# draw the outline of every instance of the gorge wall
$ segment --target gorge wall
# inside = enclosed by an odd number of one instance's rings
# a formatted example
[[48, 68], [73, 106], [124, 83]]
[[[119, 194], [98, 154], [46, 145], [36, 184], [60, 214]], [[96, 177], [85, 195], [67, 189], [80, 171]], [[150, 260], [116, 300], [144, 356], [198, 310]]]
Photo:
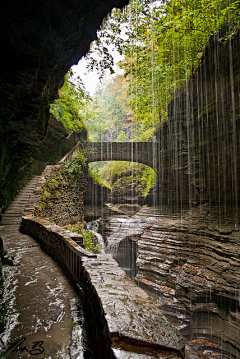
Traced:
[[188, 202], [197, 204], [202, 203], [228, 204], [237, 207], [240, 196], [240, 185], [238, 178], [240, 171], [240, 105], [239, 101], [240, 77], [240, 37], [239, 33], [227, 41], [219, 42], [220, 34], [212, 39], [206, 48], [199, 67], [191, 77], [187, 85], [177, 91], [168, 107], [168, 119], [155, 134], [160, 145], [159, 160], [160, 164], [158, 181], [157, 198], [160, 203], [169, 203], [188, 204]]
[[18, 190], [19, 182], [24, 176], [25, 168], [31, 155], [45, 137], [47, 131], [49, 119], [49, 104], [56, 98], [58, 89], [63, 83], [63, 77], [72, 65], [78, 62], [81, 57], [87, 53], [90, 44], [96, 37], [96, 32], [103, 20], [113, 7], [122, 7], [127, 4], [127, 0], [109, 0], [102, 2], [91, 0], [86, 2], [73, 0], [66, 2], [40, 0], [32, 1], [24, 0], [20, 2], [15, 0], [11, 0], [7, 2], [1, 2], [0, 9], [1, 17], [0, 36], [2, 55], [0, 74], [0, 211], [5, 209]]
[[144, 207], [132, 219], [112, 219], [100, 222], [107, 246], [118, 248], [113, 254], [125, 268], [131, 269], [135, 275], [135, 268], [131, 259], [136, 257], [137, 274], [134, 278], [138, 284], [151, 292], [159, 306], [175, 326], [199, 349], [206, 352], [212, 358], [239, 358], [240, 347], [239, 286], [239, 208], [240, 185], [239, 181], [240, 167], [240, 105], [239, 101], [240, 79], [240, 37], [239, 33], [227, 41], [219, 42], [221, 34], [213, 38], [205, 50], [200, 65], [185, 87], [178, 90], [168, 106], [168, 120], [164, 122], [155, 134], [160, 148], [157, 186], [149, 197], [149, 202], [162, 205], [150, 208]]

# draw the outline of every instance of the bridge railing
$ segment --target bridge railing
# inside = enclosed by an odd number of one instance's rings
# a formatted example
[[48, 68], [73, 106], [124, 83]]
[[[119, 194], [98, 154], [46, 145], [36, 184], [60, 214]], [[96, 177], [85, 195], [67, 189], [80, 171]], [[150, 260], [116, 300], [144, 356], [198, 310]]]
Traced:
[[142, 163], [151, 167], [157, 172], [159, 167], [158, 160], [158, 144], [153, 142], [78, 142], [57, 164], [61, 164], [65, 163], [68, 167], [76, 156], [79, 151], [83, 151], [87, 159], [87, 162], [106, 161], [125, 161]]
[[81, 142], [80, 140], [63, 158], [58, 162], [58, 164], [62, 164], [64, 163], [68, 166], [69, 166], [78, 153]]

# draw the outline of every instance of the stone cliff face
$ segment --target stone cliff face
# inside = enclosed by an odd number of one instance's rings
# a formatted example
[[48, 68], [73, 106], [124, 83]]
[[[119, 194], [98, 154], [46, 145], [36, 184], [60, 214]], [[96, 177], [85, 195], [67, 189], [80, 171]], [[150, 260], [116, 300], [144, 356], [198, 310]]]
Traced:
[[239, 41], [240, 37], [239, 33], [234, 37], [224, 43], [219, 42], [215, 37], [206, 48], [200, 66], [192, 76], [186, 87], [178, 90], [168, 108], [168, 119], [157, 132], [156, 136], [163, 150], [159, 153], [161, 165], [158, 186], [158, 195], [160, 202], [181, 203], [225, 203], [237, 206], [240, 196], [240, 184], [237, 178], [240, 172], [240, 104], [239, 99], [240, 79], [240, 50]]
[[25, 212], [26, 217], [34, 215], [38, 218], [46, 219], [52, 221], [58, 225], [62, 226], [74, 223], [81, 223], [85, 225], [84, 218], [84, 193], [87, 183], [84, 175], [76, 182], [71, 180], [67, 167], [63, 164], [56, 164], [58, 165], [46, 166], [39, 179], [33, 195], [31, 197], [29, 201], [28, 208]]
[[[137, 259], [138, 273], [135, 279], [140, 286], [151, 291], [157, 300], [160, 307], [174, 324], [180, 329], [181, 333], [199, 347], [206, 347], [210, 350], [217, 352], [222, 348], [222, 353], [219, 357], [230, 358], [238, 358], [240, 349], [239, 292], [239, 230], [235, 228], [234, 224], [220, 225], [218, 219], [218, 212], [210, 213], [208, 207], [204, 206], [186, 212], [170, 214], [161, 209], [161, 218], [151, 217], [146, 220], [147, 230], [146, 228], [137, 244]], [[197, 339], [205, 339], [201, 342]]]
[[50, 118], [46, 137], [36, 149], [33, 153], [32, 156], [25, 169], [25, 178], [31, 177], [36, 175], [40, 175], [47, 165], [54, 165], [58, 161], [59, 161], [75, 146], [77, 142], [81, 141], [82, 142], [87, 141], [87, 132], [84, 128], [79, 132], [72, 132], [69, 136], [63, 125], [50, 115]]
[[[134, 273], [135, 269], [130, 259], [136, 258], [137, 272], [135, 279], [138, 284], [151, 292], [161, 308], [168, 317], [190, 341], [200, 349], [215, 355], [209, 357], [239, 358], [240, 347], [239, 288], [239, 212], [240, 184], [238, 179], [240, 172], [240, 104], [239, 99], [240, 81], [240, 37], [239, 32], [235, 37], [224, 43], [219, 42], [217, 38], [213, 39], [206, 49], [201, 64], [186, 86], [176, 93], [168, 108], [168, 119], [155, 134], [161, 149], [159, 156], [158, 184], [152, 196], [154, 203], [159, 202], [162, 206], [149, 209], [144, 208], [134, 216], [134, 220], [124, 226], [119, 219], [102, 222], [107, 238], [107, 245], [112, 240], [111, 247], [117, 246], [115, 258], [122, 257], [129, 263], [120, 263]], [[115, 225], [116, 221], [120, 222], [120, 230], [123, 237], [119, 244], [119, 228]], [[182, 211], [174, 211], [172, 205], [178, 204]], [[138, 221], [134, 232], [134, 221]]]
[[66, 2], [38, 0], [33, 2], [25, 0], [20, 2], [15, 0], [11, 0], [7, 2], [1, 2], [0, 9], [1, 16], [0, 37], [2, 54], [0, 74], [0, 117], [1, 121], [0, 138], [0, 210], [5, 209], [17, 190], [19, 181], [23, 176], [24, 170], [28, 160], [32, 153], [44, 138], [47, 130], [49, 118], [48, 111], [50, 103], [56, 98], [58, 89], [62, 85], [64, 75], [72, 65], [76, 63], [88, 50], [91, 41], [95, 39], [97, 30], [101, 24], [103, 19], [113, 7], [122, 7], [127, 4], [127, 0], [111, 0], [100, 2], [94, 0], [86, 1], [72, 1]]
[[[239, 326], [239, 214], [240, 184], [238, 179], [240, 172], [240, 104], [239, 100], [240, 78], [240, 33], [224, 43], [219, 42], [217, 37], [213, 39], [206, 48], [199, 67], [186, 86], [178, 90], [168, 107], [168, 119], [157, 132], [156, 136], [161, 146], [158, 184], [155, 195], [160, 204], [177, 204], [181, 206], [181, 214], [172, 212], [161, 207], [161, 219], [151, 223], [138, 242], [138, 255], [137, 259], [138, 273], [136, 278], [139, 284], [152, 291], [157, 298], [160, 306], [168, 316], [191, 341], [199, 347], [215, 352], [222, 350], [218, 357], [230, 358], [239, 356]], [[188, 212], [182, 210], [186, 206], [192, 209]]]
[[[218, 358], [239, 358], [240, 347], [239, 288], [239, 256], [240, 252], [239, 243], [239, 229], [235, 228], [234, 223], [219, 224], [218, 210], [210, 212], [208, 206], [204, 205], [194, 209], [172, 213], [169, 206], [159, 208], [145, 206], [131, 218], [127, 217], [120, 217], [101, 219], [99, 230], [102, 234], [105, 242], [105, 251], [110, 252], [119, 264], [129, 276], [134, 277], [137, 284], [150, 292], [163, 312], [188, 340], [201, 351], [208, 351], [216, 354]], [[206, 357], [215, 358], [211, 355]]]

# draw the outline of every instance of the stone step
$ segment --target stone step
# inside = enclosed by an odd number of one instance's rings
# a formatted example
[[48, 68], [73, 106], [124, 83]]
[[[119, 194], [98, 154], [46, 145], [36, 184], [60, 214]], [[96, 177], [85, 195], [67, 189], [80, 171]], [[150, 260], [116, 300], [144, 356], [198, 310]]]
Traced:
[[20, 225], [22, 220], [21, 218], [19, 219], [10, 220], [6, 221], [8, 220], [4, 221], [6, 220], [1, 221], [0, 225], [2, 226], [11, 225]]
[[24, 203], [20, 205], [13, 206], [6, 211], [5, 213], [7, 213], [9, 210], [9, 212], [14, 211], [20, 211], [24, 209], [28, 203], [29, 202], [25, 203]]
[[13, 207], [4, 213], [4, 214], [8, 213], [17, 212], [21, 213], [20, 212], [22, 213], [24, 210], [26, 206], [26, 203], [25, 205], [14, 207]]
[[14, 203], [12, 203], [11, 207], [8, 208], [11, 208], [13, 206], [19, 206], [26, 205], [28, 203], [29, 199], [23, 201], [21, 201]]
[[14, 202], [21, 201], [29, 197], [31, 195], [25, 194], [22, 195], [14, 199]]
[[28, 198], [26, 197], [16, 200], [12, 202], [12, 205], [21, 204], [27, 202], [28, 202], [29, 198], [29, 195]]
[[18, 225], [20, 224], [22, 219], [22, 215], [29, 201], [30, 196], [33, 194], [35, 188], [39, 178], [39, 176], [37, 176], [30, 180], [26, 187], [21, 190], [20, 192], [11, 203], [8, 208], [6, 212], [2, 215], [2, 219], [0, 225]]
[[6, 214], [1, 217], [4, 219], [8, 219], [9, 218], [10, 219], [15, 218], [22, 217], [22, 213], [14, 213], [10, 214]]
[[15, 214], [22, 213], [22, 207], [18, 207], [14, 208], [10, 209], [12, 210], [7, 210], [4, 214], [4, 215], [9, 214]]

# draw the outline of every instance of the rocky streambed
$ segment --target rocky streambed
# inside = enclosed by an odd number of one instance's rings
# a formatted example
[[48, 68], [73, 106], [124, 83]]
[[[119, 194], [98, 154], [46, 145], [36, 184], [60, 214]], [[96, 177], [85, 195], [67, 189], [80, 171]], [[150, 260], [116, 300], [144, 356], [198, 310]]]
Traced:
[[140, 286], [149, 291], [159, 307], [175, 326], [188, 340], [190, 345], [194, 346], [206, 355], [206, 358], [240, 358], [240, 316], [239, 312], [240, 298], [240, 259], [239, 230], [235, 224], [227, 218], [219, 220], [219, 211], [210, 210], [206, 205], [180, 212], [170, 212], [168, 208], [144, 207], [132, 217], [126, 216], [103, 218], [99, 221], [98, 231], [102, 234], [105, 244], [105, 251], [113, 256], [130, 277]]

